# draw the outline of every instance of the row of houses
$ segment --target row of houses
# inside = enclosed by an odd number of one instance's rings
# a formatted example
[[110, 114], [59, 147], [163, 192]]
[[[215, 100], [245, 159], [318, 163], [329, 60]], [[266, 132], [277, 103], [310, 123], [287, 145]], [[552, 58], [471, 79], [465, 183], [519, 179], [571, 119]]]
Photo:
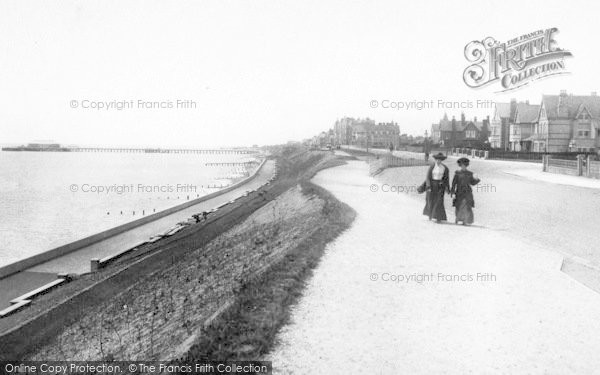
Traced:
[[600, 97], [594, 92], [589, 95], [583, 95], [575, 96], [562, 90], [559, 95], [543, 95], [540, 104], [531, 104], [527, 102], [518, 102], [514, 99], [509, 103], [496, 103], [494, 115], [491, 121], [489, 141], [492, 148], [514, 151], [549, 152], [596, 152], [600, 150]]
[[467, 120], [465, 114], [461, 112], [461, 117], [459, 121], [453, 116], [450, 121], [447, 114], [437, 123], [432, 124], [431, 129], [431, 139], [433, 143], [448, 147], [467, 147], [480, 148], [488, 141], [490, 122], [489, 116], [481, 121], [478, 121], [476, 116], [471, 120]]
[[[540, 103], [518, 102], [515, 98], [507, 103], [496, 103], [492, 119], [488, 116], [480, 121], [476, 117], [468, 120], [463, 112], [458, 120], [453, 116], [450, 120], [447, 114], [437, 123], [431, 125], [431, 138], [426, 141], [445, 147], [457, 147], [488, 148], [512, 151], [541, 152], [600, 152], [600, 97], [594, 92], [589, 95], [572, 95], [563, 90], [557, 95], [543, 95]], [[336, 121], [333, 128], [314, 137], [310, 142], [314, 145], [323, 146], [352, 145], [368, 148], [399, 148], [403, 145], [424, 143], [425, 138], [401, 135], [398, 123], [377, 123], [371, 119], [358, 119], [346, 117]]]
[[397, 149], [403, 139], [400, 135], [400, 129], [398, 123], [394, 122], [386, 123], [377, 123], [373, 120], [368, 118], [364, 119], [357, 119], [346, 117], [336, 121], [333, 128], [323, 132], [311, 139], [310, 142], [313, 146], [321, 147], [328, 146], [351, 145], [366, 148], [391, 148]]

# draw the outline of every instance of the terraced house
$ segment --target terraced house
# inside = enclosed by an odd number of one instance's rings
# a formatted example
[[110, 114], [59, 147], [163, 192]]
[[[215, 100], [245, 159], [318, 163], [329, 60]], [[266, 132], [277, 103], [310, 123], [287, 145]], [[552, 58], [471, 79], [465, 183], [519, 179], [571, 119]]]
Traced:
[[559, 95], [543, 95], [538, 118], [535, 124], [531, 139], [533, 143], [533, 151], [538, 152], [598, 152], [600, 148], [600, 99], [595, 92], [585, 96], [575, 96], [562, 90]]
[[533, 151], [534, 134], [540, 111], [540, 105], [532, 105], [527, 101], [514, 104], [514, 114], [509, 126], [509, 143], [511, 151], [524, 151], [529, 152]]
[[510, 150], [510, 145], [509, 141], [510, 135], [510, 122], [514, 119], [517, 103], [516, 99], [511, 99], [511, 103], [495, 103], [494, 113], [490, 123], [490, 135], [489, 139], [491, 148], [506, 150]]

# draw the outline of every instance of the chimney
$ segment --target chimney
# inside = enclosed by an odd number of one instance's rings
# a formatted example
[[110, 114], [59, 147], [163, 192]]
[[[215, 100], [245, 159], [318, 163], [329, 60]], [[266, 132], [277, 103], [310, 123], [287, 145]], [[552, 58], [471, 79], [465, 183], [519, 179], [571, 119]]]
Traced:
[[510, 104], [510, 108], [509, 121], [512, 121], [514, 117], [516, 110], [517, 102], [515, 98], [511, 98]]
[[560, 96], [567, 96], [567, 94], [566, 90], [562, 89], [564, 90], [560, 90]]
[[529, 104], [529, 100], [526, 100], [525, 104], [526, 103], [528, 106]]
[[477, 118], [475, 115], [473, 123], [474, 121], [475, 125], [477, 122]]
[[463, 124], [464, 126], [465, 120], [465, 115], [463, 111], [461, 114], [461, 124]]
[[592, 91], [594, 92], [591, 92], [591, 96], [597, 96], [597, 92], [596, 91]]

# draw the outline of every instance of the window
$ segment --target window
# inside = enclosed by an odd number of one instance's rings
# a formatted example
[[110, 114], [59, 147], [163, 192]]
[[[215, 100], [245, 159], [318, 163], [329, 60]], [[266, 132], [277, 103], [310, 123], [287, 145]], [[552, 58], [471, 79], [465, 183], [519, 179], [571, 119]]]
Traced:
[[588, 130], [579, 130], [578, 132], [578, 136], [581, 137], [589, 137], [590, 133]]

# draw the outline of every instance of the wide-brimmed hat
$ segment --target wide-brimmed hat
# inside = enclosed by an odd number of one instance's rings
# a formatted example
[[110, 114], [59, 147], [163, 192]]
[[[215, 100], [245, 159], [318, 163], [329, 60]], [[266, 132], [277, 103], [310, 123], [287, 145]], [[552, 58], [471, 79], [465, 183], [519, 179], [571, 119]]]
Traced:
[[457, 162], [458, 165], [463, 165], [468, 166], [470, 162], [470, 160], [469, 159], [465, 157], [462, 157], [458, 159]]
[[434, 160], [435, 159], [444, 160], [447, 158], [443, 153], [439, 152], [435, 155], [433, 155]]

